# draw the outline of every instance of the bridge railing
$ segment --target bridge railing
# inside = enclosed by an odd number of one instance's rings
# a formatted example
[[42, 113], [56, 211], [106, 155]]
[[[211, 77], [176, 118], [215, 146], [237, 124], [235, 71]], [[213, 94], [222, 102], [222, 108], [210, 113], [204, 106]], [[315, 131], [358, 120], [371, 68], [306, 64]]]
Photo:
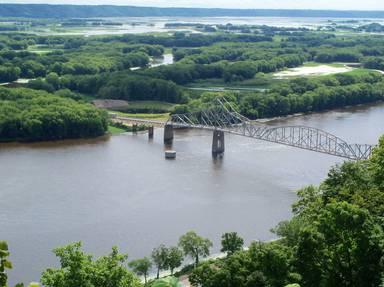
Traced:
[[305, 126], [287, 126], [273, 127], [254, 122], [243, 116], [234, 109], [232, 105], [223, 99], [216, 99], [216, 105], [212, 108], [193, 113], [181, 114], [172, 115], [169, 121], [173, 125], [181, 127], [187, 127], [212, 130], [220, 130], [226, 132], [266, 141], [318, 152], [355, 160], [367, 159], [371, 155], [374, 145], [362, 144], [349, 144], [344, 140], [332, 134], [319, 129]]

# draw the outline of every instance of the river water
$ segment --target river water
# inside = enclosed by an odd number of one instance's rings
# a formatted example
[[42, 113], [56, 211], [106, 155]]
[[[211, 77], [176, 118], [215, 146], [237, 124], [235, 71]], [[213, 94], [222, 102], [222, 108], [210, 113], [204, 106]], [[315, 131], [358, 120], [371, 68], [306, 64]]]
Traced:
[[[234, 135], [226, 135], [226, 152], [222, 160], [213, 160], [211, 156], [211, 132], [196, 130], [177, 131], [173, 147], [178, 152], [176, 161], [165, 161], [161, 129], [156, 129], [154, 141], [148, 141], [146, 134], [124, 134], [107, 139], [21, 145], [11, 144], [0, 144], [0, 238], [9, 241], [14, 269], [10, 274], [11, 287], [16, 282], [38, 280], [43, 269], [58, 264], [51, 251], [55, 247], [81, 240], [87, 251], [99, 255], [108, 253], [112, 245], [118, 245], [123, 252], [128, 252], [131, 259], [150, 254], [152, 248], [162, 243], [176, 244], [178, 237], [191, 229], [213, 240], [214, 244], [213, 252], [218, 252], [221, 233], [236, 230], [248, 243], [252, 240], [268, 240], [275, 236], [268, 231], [282, 220], [290, 218], [290, 206], [295, 200], [295, 190], [306, 185], [319, 183], [326, 175], [329, 168], [343, 160], [335, 157], [259, 141]], [[375, 105], [276, 120], [270, 123], [274, 125], [306, 125], [320, 128], [333, 133], [350, 142], [375, 144], [379, 135], [384, 134], [384, 104]]]

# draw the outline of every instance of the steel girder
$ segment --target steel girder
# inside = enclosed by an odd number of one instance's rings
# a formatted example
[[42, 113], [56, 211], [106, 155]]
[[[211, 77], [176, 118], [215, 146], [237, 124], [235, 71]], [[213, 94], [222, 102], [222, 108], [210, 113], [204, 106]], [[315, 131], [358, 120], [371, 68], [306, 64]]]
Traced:
[[305, 126], [282, 126], [276, 127], [264, 125], [250, 120], [238, 113], [229, 103], [224, 100], [217, 99], [214, 107], [201, 111], [193, 113], [172, 115], [167, 123], [178, 127], [182, 127], [213, 130], [221, 130], [225, 132], [253, 138], [261, 140], [290, 146], [350, 159], [355, 160], [369, 159], [375, 145], [361, 144], [350, 144], [338, 137], [319, 129]]

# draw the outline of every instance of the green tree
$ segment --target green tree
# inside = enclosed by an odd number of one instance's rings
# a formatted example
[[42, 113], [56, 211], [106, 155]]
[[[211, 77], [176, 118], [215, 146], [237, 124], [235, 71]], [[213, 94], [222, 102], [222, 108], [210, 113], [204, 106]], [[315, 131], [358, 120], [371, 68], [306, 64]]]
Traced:
[[93, 271], [91, 281], [93, 286], [98, 287], [98, 286], [109, 287], [117, 287], [115, 286], [124, 287], [139, 286], [141, 285], [139, 281], [132, 272], [131, 272], [125, 267], [127, 263], [128, 255], [119, 253], [117, 247], [113, 247], [111, 253], [105, 256], [100, 257], [95, 261], [93, 261], [92, 267]]
[[153, 249], [151, 256], [154, 263], [157, 269], [157, 280], [159, 277], [161, 269], [162, 270], [164, 270], [168, 268], [168, 250], [165, 245], [162, 244], [158, 247]]
[[177, 247], [170, 247], [169, 249], [168, 247], [168, 252], [167, 265], [170, 269], [171, 273], [171, 275], [173, 275], [174, 269], [180, 267], [183, 261], [183, 252]]
[[267, 279], [262, 272], [258, 271], [254, 271], [250, 276], [249, 275], [245, 284], [245, 287], [267, 287], [268, 285], [268, 281]]
[[45, 79], [47, 83], [53, 86], [55, 90], [59, 89], [60, 81], [59, 77], [56, 73], [52, 72], [50, 73], [46, 76], [46, 79]]
[[152, 287], [181, 287], [183, 286], [179, 281], [177, 278], [173, 277], [168, 277], [160, 279], [159, 279], [154, 282], [151, 286]]
[[225, 233], [222, 235], [221, 246], [222, 244], [221, 252], [226, 252], [228, 256], [230, 256], [236, 252], [239, 251], [243, 249], [244, 241], [236, 232], [233, 232], [229, 233]]
[[383, 267], [381, 261], [384, 255], [384, 247], [383, 249], [384, 235], [380, 226], [376, 224], [367, 210], [358, 207], [344, 202], [330, 203], [323, 209], [319, 211], [318, 219], [312, 224], [301, 232], [297, 247], [296, 258], [296, 263], [298, 270], [303, 277], [303, 286], [349, 286], [353, 287], [362, 286], [378, 286], [381, 280], [380, 275], [383, 271]]
[[71, 287], [75, 286], [92, 287], [117, 287], [141, 287], [140, 280], [124, 267], [128, 256], [124, 254], [119, 254], [116, 247], [112, 248], [111, 254], [101, 257], [95, 261], [92, 258], [92, 256], [83, 252], [81, 243], [77, 242], [54, 250], [55, 255], [60, 258], [60, 268], [56, 269], [50, 268], [44, 271], [41, 278], [41, 282], [44, 286], [51, 287]]
[[86, 254], [81, 250], [82, 246], [81, 242], [77, 242], [63, 247], [57, 248], [53, 250], [54, 254], [60, 259], [61, 269], [52, 269], [50, 268], [43, 272], [41, 279], [42, 284], [48, 287], [67, 287], [76, 286], [93, 287], [91, 280], [91, 275], [93, 271], [92, 266], [92, 255]]
[[197, 266], [199, 262], [199, 258], [209, 256], [210, 252], [209, 250], [212, 246], [213, 245], [211, 241], [198, 235], [193, 231], [190, 231], [180, 237], [179, 241], [179, 245], [180, 247], [183, 251], [186, 256], [188, 256], [192, 257], [195, 261], [195, 265]]
[[384, 136], [382, 136], [379, 141], [379, 145], [374, 149], [371, 157], [369, 161], [369, 169], [373, 177], [374, 182], [380, 189], [382, 192], [384, 189]]
[[0, 287], [6, 287], [7, 285], [7, 279], [8, 279], [6, 271], [8, 269], [12, 269], [12, 265], [10, 261], [8, 260], [8, 256], [10, 255], [7, 242], [3, 241], [0, 241]]
[[147, 278], [149, 271], [152, 266], [152, 263], [149, 258], [145, 257], [144, 258], [131, 261], [130, 263], [129, 261], [129, 266], [136, 274], [140, 276], [144, 276], [145, 284], [146, 286], [147, 282]]

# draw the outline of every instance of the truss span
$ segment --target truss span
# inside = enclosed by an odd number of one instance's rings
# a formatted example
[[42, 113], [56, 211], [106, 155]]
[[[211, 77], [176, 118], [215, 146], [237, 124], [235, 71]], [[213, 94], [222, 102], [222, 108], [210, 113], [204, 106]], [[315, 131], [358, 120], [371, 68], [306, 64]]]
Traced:
[[253, 138], [261, 140], [313, 151], [355, 160], [361, 160], [369, 158], [374, 147], [373, 145], [363, 144], [349, 144], [344, 140], [336, 136], [322, 130], [315, 128], [303, 126], [279, 126], [277, 127], [264, 125], [256, 122], [251, 121], [237, 112], [229, 103], [222, 100], [217, 100], [216, 105], [208, 109], [194, 113], [172, 115], [167, 123], [178, 127], [182, 127], [213, 130], [220, 130], [225, 132]]

